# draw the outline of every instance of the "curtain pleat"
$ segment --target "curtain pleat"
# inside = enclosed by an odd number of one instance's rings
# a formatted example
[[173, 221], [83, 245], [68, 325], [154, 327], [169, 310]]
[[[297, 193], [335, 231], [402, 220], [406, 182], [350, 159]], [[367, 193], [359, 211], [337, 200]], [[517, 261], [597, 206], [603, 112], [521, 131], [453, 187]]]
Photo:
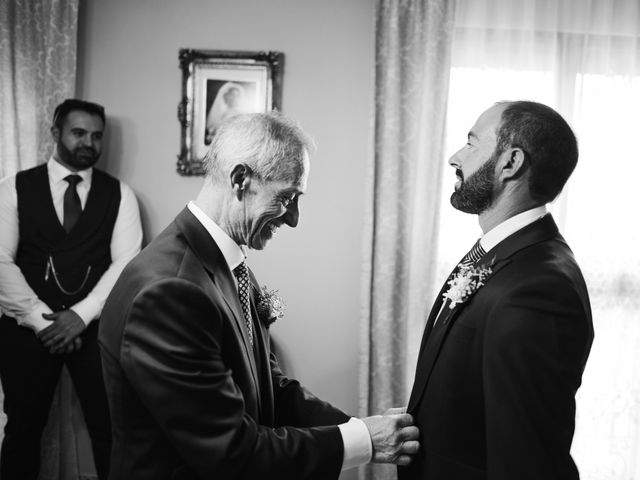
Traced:
[[[368, 189], [370, 200], [366, 220], [367, 235], [365, 249], [360, 377], [360, 409], [362, 415], [378, 414], [390, 407], [406, 405], [408, 397], [408, 378], [413, 376], [420, 338], [413, 333], [424, 324], [428, 308], [426, 292], [434, 281], [433, 266], [437, 252], [437, 232], [440, 178], [444, 167], [443, 142], [455, 2], [444, 0], [380, 0], [377, 5], [376, 20], [376, 45], [374, 153], [368, 173]], [[396, 478], [395, 468], [375, 465], [362, 469], [361, 478], [379, 479]]]

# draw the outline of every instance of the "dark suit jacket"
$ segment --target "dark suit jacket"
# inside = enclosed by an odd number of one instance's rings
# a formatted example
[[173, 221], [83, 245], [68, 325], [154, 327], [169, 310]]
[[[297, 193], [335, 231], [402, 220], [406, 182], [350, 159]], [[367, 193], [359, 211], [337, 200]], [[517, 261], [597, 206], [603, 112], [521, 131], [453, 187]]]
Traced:
[[211, 479], [323, 479], [338, 478], [343, 456], [343, 442], [337, 425], [350, 418], [339, 410], [316, 398], [281, 372], [271, 351], [267, 328], [257, 320], [253, 298], [255, 351], [251, 354], [242, 312], [232, 274], [215, 242], [191, 212], [185, 209], [172, 224], [128, 265], [115, 286], [104, 307], [99, 334], [104, 373], [113, 424], [113, 448], [110, 478], [114, 480]]
[[583, 277], [570, 249], [560, 234], [551, 216], [547, 215], [504, 240], [482, 258], [476, 265], [492, 265], [493, 273], [468, 301], [451, 310], [446, 305], [434, 328], [434, 320], [440, 309], [446, 284], [438, 296], [427, 323], [418, 361], [416, 376], [408, 407], [420, 429], [421, 452], [409, 468], [399, 468], [399, 479], [458, 480], [561, 480], [578, 479], [578, 472], [569, 452], [574, 430], [575, 396], [593, 339], [593, 329], [588, 294]]

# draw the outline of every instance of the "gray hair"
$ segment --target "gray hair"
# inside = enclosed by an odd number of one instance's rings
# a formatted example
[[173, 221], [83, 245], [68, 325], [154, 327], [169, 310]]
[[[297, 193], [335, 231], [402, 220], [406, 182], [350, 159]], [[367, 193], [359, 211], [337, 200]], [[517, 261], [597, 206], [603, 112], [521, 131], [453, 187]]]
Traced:
[[314, 144], [312, 140], [300, 127], [297, 123], [276, 111], [265, 113], [253, 113], [236, 115], [222, 123], [216, 132], [204, 161], [206, 172], [214, 179], [223, 180], [237, 163], [245, 163], [262, 181], [279, 180], [292, 180], [300, 176], [303, 164], [304, 152], [313, 150]]

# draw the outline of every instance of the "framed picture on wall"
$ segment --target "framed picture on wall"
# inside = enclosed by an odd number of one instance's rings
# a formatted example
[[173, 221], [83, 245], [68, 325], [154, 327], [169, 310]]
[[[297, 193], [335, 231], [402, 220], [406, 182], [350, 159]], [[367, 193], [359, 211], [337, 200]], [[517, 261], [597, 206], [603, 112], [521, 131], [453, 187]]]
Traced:
[[280, 52], [256, 52], [182, 49], [179, 52], [179, 60], [182, 71], [182, 97], [178, 110], [178, 118], [181, 125], [181, 147], [177, 165], [178, 172], [183, 175], [200, 175], [204, 173], [203, 160], [212, 138], [221, 122], [237, 113], [263, 112], [281, 108], [284, 54]]

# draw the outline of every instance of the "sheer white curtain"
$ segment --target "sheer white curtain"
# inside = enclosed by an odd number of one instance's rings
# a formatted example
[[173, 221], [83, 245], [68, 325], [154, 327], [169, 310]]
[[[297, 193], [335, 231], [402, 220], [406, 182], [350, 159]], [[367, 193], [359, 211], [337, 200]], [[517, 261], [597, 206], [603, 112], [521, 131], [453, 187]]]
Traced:
[[[595, 340], [578, 395], [577, 425], [573, 453], [583, 480], [640, 480], [640, 254], [640, 225], [638, 221], [636, 183], [640, 175], [640, 158], [636, 145], [640, 123], [640, 3], [636, 0], [459, 0], [456, 13], [447, 119], [446, 151], [449, 156], [465, 142], [468, 130], [480, 113], [497, 100], [530, 99], [548, 104], [559, 110], [575, 129], [580, 144], [580, 159], [576, 170], [563, 194], [551, 207], [584, 272], [590, 291], [594, 318]], [[481, 233], [474, 217], [456, 212], [447, 202], [455, 179], [452, 171], [444, 171], [439, 234], [438, 278], [443, 278], [473, 238]]]
[[[0, 178], [4, 177], [46, 161], [51, 153], [52, 143], [49, 131], [53, 110], [65, 98], [75, 96], [78, 0], [0, 0]], [[87, 433], [69, 377], [64, 374], [52, 407], [50, 418], [42, 443], [42, 463], [40, 480], [74, 479], [84, 472], [92, 473]], [[0, 412], [0, 429], [5, 425], [6, 418]], [[2, 402], [2, 392], [0, 387], [0, 405]], [[88, 450], [89, 460], [84, 460]]]

